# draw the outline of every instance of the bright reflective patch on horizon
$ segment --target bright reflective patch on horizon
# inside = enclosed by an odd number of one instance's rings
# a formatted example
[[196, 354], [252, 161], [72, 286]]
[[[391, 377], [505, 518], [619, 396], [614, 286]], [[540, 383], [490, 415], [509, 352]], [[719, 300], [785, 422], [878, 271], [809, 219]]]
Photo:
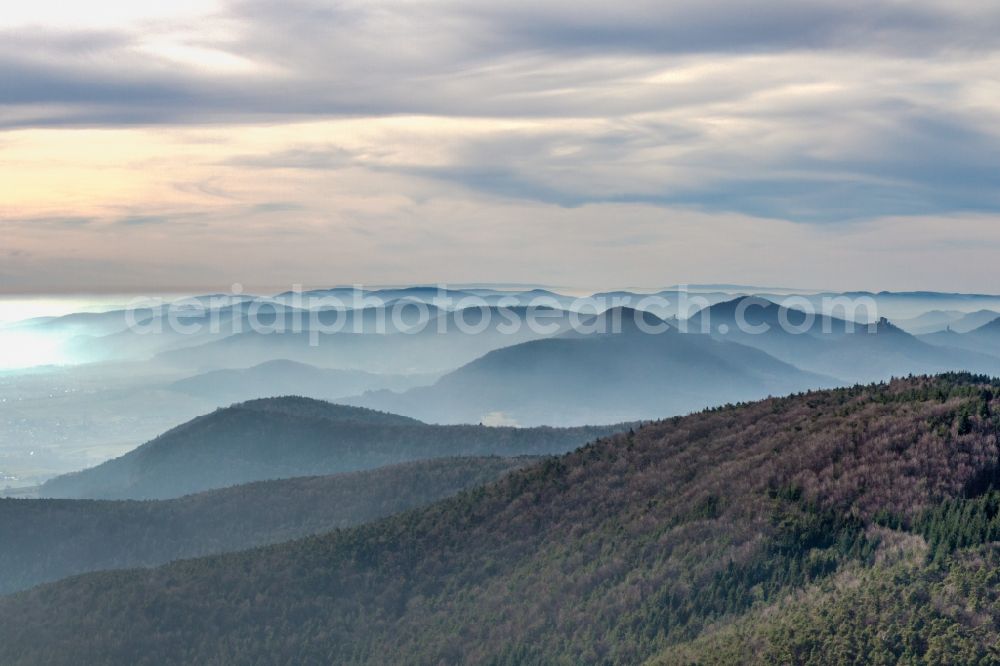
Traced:
[[25, 331], [6, 331], [0, 330], [0, 370], [6, 370], [25, 369], [38, 366], [64, 364], [69, 362], [64, 353], [62, 341], [57, 337]]

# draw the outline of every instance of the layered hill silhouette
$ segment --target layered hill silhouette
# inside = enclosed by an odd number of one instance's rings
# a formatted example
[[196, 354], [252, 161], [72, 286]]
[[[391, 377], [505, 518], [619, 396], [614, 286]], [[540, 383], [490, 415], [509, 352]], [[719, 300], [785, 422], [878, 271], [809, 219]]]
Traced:
[[377, 320], [358, 329], [350, 325], [338, 326], [332, 320], [329, 327], [306, 327], [276, 333], [247, 330], [210, 342], [165, 352], [157, 356], [157, 360], [177, 367], [223, 369], [241, 368], [277, 359], [286, 359], [318, 366], [379, 372], [408, 373], [437, 372], [454, 369], [492, 350], [530, 340], [547, 337], [569, 329], [573, 314], [563, 310], [543, 307], [509, 306], [482, 306], [453, 311], [430, 309], [425, 317], [418, 311], [411, 312], [406, 326], [394, 324], [391, 309], [377, 308], [364, 313], [349, 311], [348, 317], [369, 317]]
[[1000, 477], [997, 442], [1000, 385], [980, 377], [953, 375], [795, 395], [660, 421], [608, 438], [427, 507], [368, 525], [247, 552], [185, 561], [154, 569], [88, 574], [0, 599], [0, 661], [6, 664], [147, 663], [555, 663], [708, 663], [743, 654], [747, 661], [819, 663], [839, 654], [863, 663], [932, 662], [947, 657], [967, 663], [988, 663], [995, 647], [1000, 614], [990, 587], [1000, 555], [992, 544], [1000, 498], [992, 489]]
[[927, 374], [954, 371], [968, 371], [1000, 376], [1000, 358], [987, 354], [982, 350], [930, 344], [906, 332], [884, 319], [870, 324], [859, 324], [830, 315], [818, 315], [811, 318], [802, 311], [783, 307], [760, 298], [740, 298], [714, 305], [697, 313], [683, 324], [687, 333], [706, 333], [718, 339], [732, 341], [759, 349], [801, 369], [851, 382], [877, 381], [912, 374]]
[[712, 339], [708, 336], [682, 335], [666, 322], [649, 313], [621, 308], [583, 319], [580, 326], [558, 336], [496, 350], [441, 378], [432, 386], [415, 388], [401, 394], [388, 391], [373, 392], [347, 401], [354, 404], [405, 414], [433, 422], [476, 422], [492, 416], [527, 425], [546, 423], [561, 425], [646, 419], [685, 413], [708, 405], [755, 399], [804, 389], [837, 384], [834, 379], [804, 372], [751, 347]]
[[986, 309], [982, 309], [972, 312], [966, 312], [951, 310], [937, 310], [926, 312], [917, 317], [893, 322], [910, 333], [916, 335], [925, 335], [949, 330], [959, 333], [966, 333], [982, 326], [1000, 317], [1000, 312]]
[[984, 309], [969, 313], [965, 313], [955, 321], [948, 324], [948, 328], [959, 333], [966, 333], [986, 325], [1000, 318], [1000, 312], [992, 310]]
[[162, 501], [16, 500], [0, 498], [0, 595], [87, 571], [157, 565], [179, 559], [243, 549], [290, 540], [367, 522], [433, 502], [470, 487], [489, 482], [510, 471], [525, 466], [538, 458], [463, 457], [427, 460], [338, 475], [259, 482]]
[[174, 429], [124, 455], [87, 470], [54, 478], [40, 487], [40, 497], [104, 499], [165, 499], [206, 490], [261, 480], [342, 473], [410, 461], [439, 457], [496, 455], [509, 456], [553, 454], [566, 452], [593, 438], [621, 430], [623, 426], [598, 426], [560, 429], [545, 427], [527, 429], [470, 425], [442, 426], [430, 425], [402, 416], [299, 397], [284, 397], [246, 402], [199, 417]]
[[358, 370], [338, 370], [322, 368], [287, 360], [274, 360], [246, 369], [215, 370], [173, 382], [168, 386], [171, 390], [209, 400], [221, 405], [230, 404], [261, 398], [291, 394], [326, 400], [333, 400], [372, 390], [386, 389], [399, 391], [433, 382], [434, 375], [386, 375], [370, 373]]
[[946, 346], [953, 348], [961, 348], [976, 353], [992, 354], [1000, 356], [1000, 319], [995, 319], [966, 333], [961, 333], [955, 330], [949, 330], [922, 336], [922, 340], [933, 345]]
[[[145, 360], [161, 354], [168, 359], [186, 357], [185, 349], [203, 347], [210, 351], [228, 348], [224, 345], [210, 346], [228, 339], [230, 345], [242, 340], [268, 340], [275, 344], [281, 340], [294, 340], [297, 334], [314, 330], [335, 330], [358, 336], [404, 331], [425, 319], [439, 317], [441, 312], [432, 305], [392, 308], [392, 303], [354, 309], [318, 307], [312, 311], [271, 299], [255, 298], [212, 307], [211, 297], [205, 297], [204, 302], [139, 310], [129, 314], [122, 310], [107, 314], [111, 321], [121, 321], [121, 328], [107, 332], [103, 328], [79, 325], [72, 330], [80, 333], [70, 341], [67, 351], [92, 362], [116, 359]], [[60, 318], [45, 325], [65, 331], [66, 326]], [[202, 352], [188, 352], [197, 360], [206, 363]], [[125, 321], [131, 321], [133, 326], [125, 326]]]

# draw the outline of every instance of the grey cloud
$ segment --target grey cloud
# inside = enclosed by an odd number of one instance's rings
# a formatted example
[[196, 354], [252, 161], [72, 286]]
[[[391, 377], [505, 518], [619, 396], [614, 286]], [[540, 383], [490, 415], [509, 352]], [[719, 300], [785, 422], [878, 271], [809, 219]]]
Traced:
[[969, 2], [895, 2], [883, 0], [804, 0], [792, 3], [782, 0], [704, 0], [698, 3], [655, 0], [634, 0], [628, 3], [558, 0], [542, 3], [528, 0], [482, 3], [453, 0], [374, 6], [345, 2], [252, 0], [233, 5], [234, 15], [256, 17], [247, 25], [254, 38], [252, 52], [276, 53], [283, 64], [294, 64], [336, 51], [345, 43], [348, 49], [368, 56], [359, 67], [376, 74], [389, 61], [394, 72], [417, 72], [431, 62], [437, 72], [447, 72], [449, 60], [458, 67], [472, 59], [492, 60], [515, 53], [726, 53], [841, 48], [923, 55], [943, 49], [996, 50], [1000, 8]]
[[[110, 32], [24, 34], [7, 30], [0, 40], [0, 105], [66, 104], [77, 106], [61, 114], [42, 114], [21, 121], [30, 124], [88, 124], [246, 121], [280, 116], [416, 113], [452, 115], [579, 115], [596, 100], [587, 87], [613, 92], [617, 77], [634, 77], [635, 69], [572, 66], [577, 57], [612, 58], [636, 53], [668, 57], [707, 53], [734, 54], [795, 51], [856, 50], [925, 57], [940, 51], [995, 51], [1000, 43], [1000, 7], [958, 11], [947, 3], [832, 0], [798, 2], [719, 0], [697, 3], [638, 2], [627, 4], [507, 1], [503, 3], [436, 2], [394, 5], [260, 0], [232, 4], [227, 19], [240, 29], [234, 40], [198, 42], [278, 69], [255, 76], [197, 73], [132, 50], [136, 35]], [[637, 99], [627, 98], [632, 108], [620, 108], [605, 94], [594, 111], [635, 112]], [[561, 89], [577, 90], [579, 94], [551, 95]]]
[[[403, 4], [256, 0], [231, 4], [224, 19], [239, 30], [224, 42], [201, 38], [197, 45], [216, 48], [268, 66], [256, 75], [197, 72], [134, 50], [140, 35], [118, 32], [8, 32], [0, 35], [0, 128], [31, 126], [114, 126], [140, 124], [206, 124], [321, 117], [406, 114], [535, 118], [552, 124], [547, 132], [498, 132], [486, 139], [466, 138], [448, 165], [390, 164], [328, 145], [300, 146], [266, 155], [243, 155], [226, 161], [228, 166], [264, 169], [337, 169], [354, 166], [453, 183], [491, 196], [539, 201], [570, 207], [606, 201], [682, 205], [818, 223], [894, 214], [999, 210], [996, 134], [958, 106], [958, 92], [976, 83], [971, 73], [934, 91], [926, 70], [938, 59], [974, 64], [1000, 51], [1000, 6], [968, 1], [803, 0], [608, 3], [516, 0], [482, 3], [453, 0]], [[760, 101], [759, 94], [810, 81], [837, 81], [854, 73], [853, 90], [809, 107]], [[771, 54], [775, 60], [667, 84], [647, 82], [652, 75], [701, 63], [737, 63], [752, 54]], [[717, 138], [698, 122], [714, 115], [727, 122], [753, 122], [763, 128], [759, 136], [739, 136], [739, 143]], [[805, 71], [799, 60], [821, 54], [835, 63], [866, 53], [867, 65], [853, 59], [836, 71]], [[867, 85], [850, 69], [899, 61], [898, 68]], [[612, 128], [597, 131], [560, 129], [563, 118], [607, 119]], [[851, 129], [857, 145], [831, 148], [822, 144], [826, 128]]]
[[[118, 52], [134, 43], [134, 37], [122, 31], [93, 29], [73, 31], [48, 29], [35, 27], [16, 29], [7, 29], [2, 31], [4, 49], [12, 53], [19, 53], [47, 59], [70, 57], [90, 60], [101, 56]], [[44, 47], [44, 51], [39, 51], [39, 46]]]
[[918, 47], [911, 39], [916, 35], [928, 36], [932, 49], [940, 34], [954, 22], [949, 14], [931, 7], [873, 2], [742, 2], [730, 0], [709, 0], [696, 3], [639, 2], [637, 11], [621, 11], [621, 6], [593, 3], [581, 6], [558, 3], [554, 12], [543, 3], [500, 5], [478, 13], [483, 28], [498, 25], [503, 27], [494, 42], [519, 45], [523, 49], [564, 50], [589, 53], [603, 51], [669, 53], [706, 53], [761, 52], [773, 50], [857, 47], [874, 50], [886, 49], [909, 52]]
[[[769, 155], [753, 146], [727, 146], [693, 127], [653, 119], [612, 124], [593, 132], [559, 129], [495, 132], [484, 138], [468, 138], [458, 143], [449, 166], [401, 165], [369, 154], [363, 159], [335, 146], [303, 146], [273, 154], [244, 156], [231, 161], [230, 165], [282, 169], [335, 169], [350, 165], [450, 183], [493, 197], [535, 201], [570, 208], [599, 203], [629, 203], [692, 207], [804, 222], [828, 222], [886, 215], [917, 215], [956, 211], [986, 212], [1000, 210], [1000, 176], [993, 157], [1000, 153], [1000, 139], [960, 115], [897, 102], [887, 105], [876, 101], [868, 112], [885, 116], [888, 121], [864, 130], [853, 148], [843, 147], [837, 155], [811, 156], [814, 127], [836, 121], [836, 113], [802, 122], [793, 117], [764, 118], [768, 124], [784, 124], [789, 136], [786, 146]], [[675, 151], [662, 157], [658, 151], [666, 147]]]
[[[555, 130], [541, 135], [536, 131], [465, 142], [453, 165], [442, 167], [370, 165], [374, 169], [390, 170], [454, 183], [490, 196], [537, 201], [569, 208], [601, 203], [630, 203], [689, 207], [805, 222], [832, 222], [890, 215], [927, 215], [945, 212], [988, 212], [1000, 210], [1000, 174], [994, 158], [1000, 153], [1000, 137], [980, 129], [959, 115], [902, 105], [888, 118], [892, 121], [869, 129], [853, 148], [843, 148], [839, 156], [810, 157], [810, 125], [789, 128], [794, 137], [782, 154], [764, 155], [750, 149], [736, 150], [695, 131], [654, 122], [582, 136]], [[647, 157], [647, 153], [667, 145], [683, 156]], [[566, 144], [575, 149], [567, 153], [556, 150]], [[774, 122], [795, 123], [786, 118]]]
[[123, 226], [143, 226], [163, 224], [169, 222], [169, 218], [157, 215], [135, 215], [122, 218], [116, 221], [116, 224]]
[[81, 216], [37, 216], [33, 217], [0, 218], [0, 224], [7, 223], [31, 227], [52, 228], [70, 228], [81, 227], [93, 224], [99, 220], [94, 218]]

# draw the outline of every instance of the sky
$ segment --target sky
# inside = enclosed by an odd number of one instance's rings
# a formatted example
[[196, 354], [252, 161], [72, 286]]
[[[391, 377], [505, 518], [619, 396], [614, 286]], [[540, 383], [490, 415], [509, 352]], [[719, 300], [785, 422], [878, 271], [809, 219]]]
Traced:
[[1000, 292], [1000, 28], [1000, 4], [966, 0], [737, 0], [601, 2], [516, 0], [333, 1], [291, 0], [131, 2], [0, 1], [0, 294], [216, 290], [238, 282], [250, 289], [393, 283], [518, 282], [601, 288], [719, 282], [829, 288]]

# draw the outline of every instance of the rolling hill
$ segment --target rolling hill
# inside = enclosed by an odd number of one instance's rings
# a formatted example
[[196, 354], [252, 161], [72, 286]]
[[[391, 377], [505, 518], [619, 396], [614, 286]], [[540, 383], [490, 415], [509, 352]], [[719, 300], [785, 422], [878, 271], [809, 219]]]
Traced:
[[1000, 356], [1000, 319], [995, 319], [966, 333], [961, 333], [955, 330], [949, 330], [922, 336], [922, 340], [930, 344], [965, 349], [971, 352]]
[[621, 430], [623, 426], [600, 426], [561, 429], [543, 427], [530, 429], [489, 427], [474, 425], [434, 426], [401, 416], [298, 397], [285, 397], [250, 401], [204, 415], [175, 428], [128, 453], [90, 469], [52, 479], [41, 486], [39, 496], [51, 498], [124, 499], [165, 499], [206, 490], [261, 480], [331, 474], [374, 468], [391, 464], [438, 457], [499, 455], [508, 456], [553, 454], [568, 451], [593, 438]]
[[401, 394], [386, 391], [372, 392], [345, 402], [409, 415], [432, 422], [474, 422], [489, 418], [505, 419], [524, 425], [547, 423], [563, 425], [647, 419], [685, 413], [719, 403], [755, 399], [804, 389], [835, 385], [836, 380], [801, 371], [751, 347], [715, 340], [708, 336], [682, 335], [654, 315], [625, 308], [607, 312], [562, 335], [496, 350], [445, 376], [431, 386], [414, 388]]
[[795, 395], [669, 419], [596, 442], [419, 510], [351, 529], [256, 550], [174, 563], [160, 568], [84, 575], [0, 599], [0, 661], [6, 664], [343, 663], [610, 663], [727, 663], [726, 654], [757, 661], [827, 663], [838, 656], [860, 663], [933, 663], [947, 657], [967, 663], [988, 663], [997, 643], [1000, 612], [993, 583], [1000, 554], [991, 542], [998, 527], [1000, 460], [997, 441], [1000, 383], [967, 375], [951, 375]]
[[0, 595], [88, 571], [156, 565], [179, 559], [245, 549], [356, 525], [433, 502], [525, 466], [538, 458], [464, 457], [427, 460], [338, 475], [259, 482], [162, 501], [21, 500], [0, 499]]
[[911, 318], [899, 318], [893, 319], [893, 323], [912, 335], [921, 335], [943, 331], [963, 318], [966, 314], [957, 310], [932, 310]]
[[[346, 333], [375, 334], [380, 331], [380, 322], [392, 323], [392, 311], [381, 307], [363, 307], [356, 309], [322, 309], [310, 310], [294, 307], [268, 298], [256, 298], [215, 306], [207, 296], [203, 302], [167, 307], [136, 315], [137, 326], [106, 334], [78, 336], [69, 342], [68, 351], [74, 355], [92, 361], [135, 359], [149, 359], [161, 354], [166, 358], [184, 357], [182, 350], [210, 345], [229, 339], [282, 339], [313, 328], [338, 328]], [[423, 316], [432, 317], [439, 314], [434, 306], [424, 306], [424, 313], [415, 312], [414, 308], [401, 308], [397, 315], [398, 330], [404, 330]]]
[[1000, 316], [1000, 312], [992, 310], [986, 309], [968, 313], [964, 313], [958, 320], [949, 324], [949, 328], [959, 333], [966, 333], [986, 325], [997, 320]]
[[925, 335], [949, 330], [959, 333], [966, 333], [982, 326], [1000, 317], [1000, 312], [984, 309], [973, 312], [966, 312], [951, 310], [936, 310], [924, 313], [918, 317], [893, 322], [908, 332], [914, 335]]
[[399, 391], [431, 382], [436, 378], [432, 375], [382, 375], [356, 370], [337, 370], [321, 368], [286, 360], [274, 360], [246, 369], [215, 370], [173, 382], [167, 387], [171, 390], [205, 399], [220, 405], [230, 404], [260, 398], [292, 394], [324, 400], [333, 400], [365, 391], [383, 389]]
[[[952, 371], [968, 371], [1000, 376], [1000, 358], [973, 350], [941, 345], [932, 345], [906, 332], [883, 319], [869, 326], [849, 322], [832, 316], [818, 316], [811, 322], [802, 312], [782, 307], [762, 299], [735, 299], [703, 309], [685, 323], [688, 333], [707, 333], [718, 339], [736, 342], [762, 350], [781, 360], [807, 371], [835, 377], [846, 382], [868, 382], [915, 374], [929, 374]], [[741, 315], [747, 327], [738, 325]], [[783, 321], [791, 325], [782, 327]]]
[[[377, 327], [355, 329], [349, 325], [339, 329], [317, 327], [273, 333], [248, 330], [203, 344], [164, 352], [156, 357], [157, 361], [176, 367], [207, 369], [241, 368], [277, 359], [286, 359], [322, 367], [397, 373], [434, 373], [454, 369], [492, 350], [530, 340], [547, 337], [568, 330], [571, 313], [553, 308], [504, 307], [490, 306], [451, 311], [429, 310], [429, 317], [403, 330], [390, 325], [384, 333]], [[541, 326], [515, 325], [514, 322], [526, 322], [530, 316], [535, 318]], [[391, 311], [382, 310], [381, 317], [391, 324]], [[373, 308], [371, 314], [352, 313], [352, 317], [379, 316]]]

